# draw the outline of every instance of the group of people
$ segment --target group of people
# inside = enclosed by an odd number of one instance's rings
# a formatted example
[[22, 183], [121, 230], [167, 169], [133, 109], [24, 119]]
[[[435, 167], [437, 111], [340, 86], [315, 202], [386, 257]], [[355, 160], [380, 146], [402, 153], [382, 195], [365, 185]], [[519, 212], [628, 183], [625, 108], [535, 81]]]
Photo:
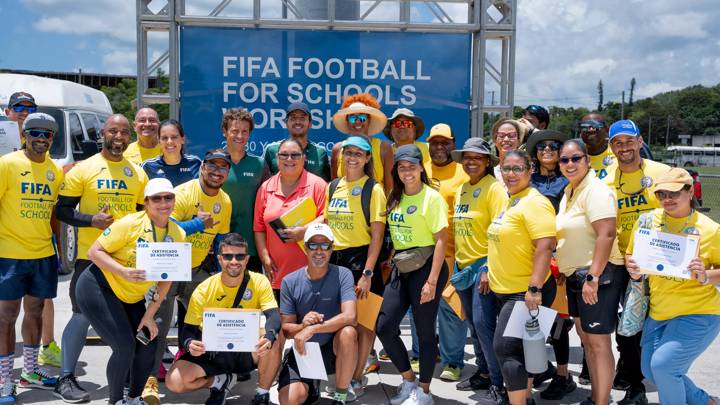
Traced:
[[[254, 127], [253, 115], [240, 107], [225, 111], [220, 127], [225, 142], [199, 158], [188, 154], [182, 125], [173, 119], [161, 123], [154, 109], [139, 109], [132, 124], [120, 114], [109, 116], [100, 132], [102, 151], [64, 172], [46, 154], [59, 127], [51, 116], [39, 112], [31, 95], [20, 92], [11, 96], [6, 114], [20, 125], [23, 148], [0, 159], [0, 405], [16, 402], [13, 375], [16, 321], [22, 301], [23, 368], [18, 385], [49, 390], [68, 403], [87, 402], [91, 397], [74, 376], [90, 325], [113, 351], [107, 365], [108, 399], [111, 404], [160, 405], [159, 381], [175, 394], [209, 388], [208, 405], [222, 405], [234, 384], [257, 368], [258, 380], [253, 404], [269, 404], [269, 389], [277, 378], [280, 404], [312, 403], [320, 397], [320, 382], [302, 377], [293, 349], [282, 354], [287, 338], [302, 355], [309, 341], [319, 344], [326, 372], [336, 377], [327, 389], [336, 405], [352, 402], [368, 389], [365, 373], [377, 370], [380, 358], [386, 355], [403, 378], [390, 404], [434, 404], [430, 388], [438, 355], [442, 364], [441, 380], [458, 381], [456, 389], [483, 391], [479, 404], [533, 404], [532, 389], [550, 380], [539, 396], [559, 401], [578, 386], [569, 372], [569, 332], [574, 325], [585, 349], [580, 383], [591, 385], [592, 395], [581, 404], [608, 404], [611, 388], [627, 391], [621, 404], [647, 404], [643, 379], [656, 383], [662, 404], [719, 404], [719, 400], [693, 384], [686, 374], [691, 364], [720, 334], [720, 269], [720, 226], [696, 209], [689, 173], [641, 157], [642, 134], [631, 120], [608, 124], [600, 113], [590, 113], [579, 120], [579, 140], [548, 128], [551, 118], [544, 107], [530, 105], [519, 119], [502, 118], [493, 125], [489, 142], [472, 136], [460, 148], [450, 125], [437, 122], [426, 134], [423, 119], [404, 107], [387, 117], [371, 94], [349, 95], [333, 118], [334, 127], [346, 137], [329, 151], [308, 139], [312, 116], [307, 104], [293, 103], [286, 109], [287, 138], [267, 146], [262, 158], [245, 151]], [[63, 331], [58, 378], [41, 368], [37, 358], [54, 344], [47, 334], [47, 309], [57, 292], [57, 258], [52, 235], [58, 220], [78, 228], [78, 256], [70, 284], [73, 315]], [[540, 375], [527, 373], [522, 339], [503, 335], [515, 304], [522, 301], [529, 310], [551, 306], [560, 293], [568, 299], [568, 314], [559, 314], [549, 338], [557, 362]], [[690, 279], [645, 275], [632, 258], [633, 236], [640, 228], [699, 237], [699, 255], [689, 264]], [[202, 321], [205, 308], [241, 308], [261, 311], [266, 321], [253, 353], [207, 351], [202, 339]], [[190, 242], [192, 246], [192, 282], [151, 282], [136, 264], [137, 242]], [[620, 358], [615, 363], [611, 341], [628, 288], [648, 284], [650, 309], [639, 334], [616, 337]], [[278, 226], [278, 217], [306, 201], [314, 208], [314, 220], [300, 226]], [[357, 323], [357, 308], [371, 293], [383, 298], [374, 327]], [[179, 346], [169, 371], [163, 364], [176, 304]], [[461, 381], [468, 332], [473, 342], [476, 372]], [[410, 352], [401, 337], [400, 323], [410, 314], [413, 343]], [[374, 351], [376, 336], [384, 350]], [[138, 141], [130, 143], [133, 128]]]

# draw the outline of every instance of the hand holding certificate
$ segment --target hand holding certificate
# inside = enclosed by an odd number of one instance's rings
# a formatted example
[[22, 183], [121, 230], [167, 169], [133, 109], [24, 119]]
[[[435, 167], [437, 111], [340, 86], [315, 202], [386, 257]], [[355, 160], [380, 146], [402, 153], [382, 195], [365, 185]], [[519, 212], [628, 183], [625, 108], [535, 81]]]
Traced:
[[136, 268], [146, 271], [146, 280], [151, 281], [191, 281], [191, 252], [192, 246], [190, 243], [168, 242], [138, 242], [136, 250]]
[[260, 332], [260, 311], [256, 310], [227, 308], [211, 308], [205, 310], [203, 314], [202, 339], [206, 351], [235, 352], [255, 352]]
[[691, 273], [688, 268], [691, 261], [698, 255], [699, 239], [697, 235], [680, 235], [648, 229], [639, 229], [634, 236], [632, 257], [642, 273], [646, 274], [691, 279]]

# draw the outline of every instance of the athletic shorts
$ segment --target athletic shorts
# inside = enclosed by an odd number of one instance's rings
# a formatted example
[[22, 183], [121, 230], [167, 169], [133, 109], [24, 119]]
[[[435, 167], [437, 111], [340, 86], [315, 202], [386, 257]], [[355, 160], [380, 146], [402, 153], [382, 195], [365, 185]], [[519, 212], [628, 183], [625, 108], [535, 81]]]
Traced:
[[590, 305], [585, 303], [582, 296], [582, 286], [585, 281], [585, 277], [576, 273], [567, 277], [567, 290], [569, 315], [575, 318], [580, 318], [582, 328], [585, 333], [594, 334], [609, 334], [615, 331], [618, 320], [618, 308], [625, 291], [628, 279], [628, 274], [625, 266], [608, 263], [603, 272], [598, 290], [598, 304]]
[[58, 276], [58, 262], [56, 254], [44, 258], [34, 259], [18, 259], [0, 258], [0, 300], [17, 300], [27, 295], [42, 299], [55, 298], [57, 294]]
[[192, 355], [186, 351], [179, 359], [184, 360], [197, 365], [203, 369], [207, 377], [230, 373], [235, 374], [243, 374], [251, 372], [257, 368], [253, 360], [251, 352], [207, 352], [197, 357]]
[[[350, 269], [353, 276], [355, 285], [356, 285], [362, 276], [367, 258], [368, 246], [348, 248], [341, 250], [333, 251], [330, 261], [330, 263]], [[370, 291], [382, 297], [385, 287], [383, 280], [382, 273], [379, 264], [376, 264], [371, 280]]]
[[[301, 377], [295, 358], [293, 349], [291, 347], [287, 352], [282, 363], [278, 379], [278, 390], [293, 383], [300, 382], [305, 383], [309, 388], [309, 394], [305, 404], [310, 404], [316, 402], [320, 395], [319, 388], [320, 380], [305, 379]], [[333, 350], [333, 346], [334, 334], [333, 338], [323, 345], [320, 348], [326, 373], [330, 375], [335, 373], [335, 367], [336, 357]]]

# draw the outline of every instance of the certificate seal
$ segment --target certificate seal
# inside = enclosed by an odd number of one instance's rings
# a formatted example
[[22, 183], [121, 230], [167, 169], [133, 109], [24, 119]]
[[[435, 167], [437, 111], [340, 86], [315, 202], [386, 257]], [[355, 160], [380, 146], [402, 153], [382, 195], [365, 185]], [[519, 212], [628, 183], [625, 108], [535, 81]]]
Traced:
[[234, 344], [232, 343], [228, 343], [227, 346], [228, 349], [231, 350], [234, 348]]

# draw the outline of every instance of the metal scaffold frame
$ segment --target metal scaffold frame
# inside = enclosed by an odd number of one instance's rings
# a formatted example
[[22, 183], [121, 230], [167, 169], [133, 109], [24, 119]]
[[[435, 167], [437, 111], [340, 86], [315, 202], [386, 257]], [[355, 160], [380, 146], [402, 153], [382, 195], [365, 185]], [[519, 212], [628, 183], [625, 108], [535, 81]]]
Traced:
[[[298, 3], [308, 3], [314, 0], [279, 0], [282, 10], [282, 18], [263, 18], [263, 3], [278, 3], [278, 0], [235, 0], [247, 2], [252, 1], [252, 15], [246, 17], [222, 16], [223, 12], [233, 0], [217, 0], [218, 4], [206, 15], [187, 15], [186, 10], [186, 0], [169, 0], [156, 12], [150, 11], [149, 4], [160, 0], [136, 0], [137, 42], [137, 108], [153, 104], [170, 104], [170, 118], [179, 118], [179, 71], [180, 65], [179, 52], [180, 30], [182, 26], [229, 27], [369, 31], [435, 32], [472, 33], [471, 84], [471, 135], [476, 136], [482, 132], [485, 113], [512, 115], [514, 95], [515, 43], [517, 7], [517, 0], [315, 0], [316, 3], [327, 3], [326, 19], [307, 19]], [[169, 92], [165, 94], [148, 94], [149, 76], [168, 62]], [[148, 35], [151, 31], [167, 33], [168, 39], [167, 51], [149, 63]], [[394, 21], [371, 21], [369, 17], [375, 9], [384, 3], [398, 7], [398, 18]], [[356, 20], [338, 19], [336, 9], [341, 4], [358, 3], [358, 6], [367, 5]], [[454, 4], [467, 4], [467, 22], [460, 23], [453, 21], [446, 7]], [[412, 5], [427, 9], [434, 17], [432, 22], [418, 22], [413, 20]], [[491, 105], [487, 103], [487, 84], [499, 89], [499, 96]], [[500, 44], [499, 55], [488, 55], [487, 49], [490, 44]]]

